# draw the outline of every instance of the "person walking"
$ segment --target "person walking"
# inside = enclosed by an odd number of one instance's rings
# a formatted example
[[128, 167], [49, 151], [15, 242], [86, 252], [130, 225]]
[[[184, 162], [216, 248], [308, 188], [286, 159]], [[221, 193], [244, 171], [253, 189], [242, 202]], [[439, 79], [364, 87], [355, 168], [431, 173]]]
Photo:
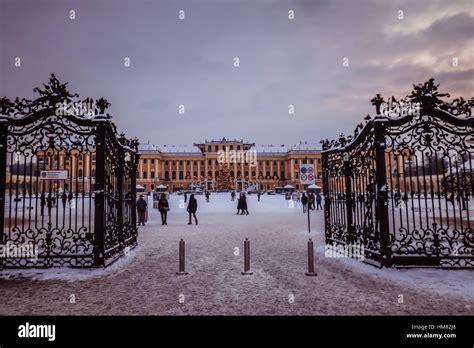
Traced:
[[160, 212], [161, 215], [162, 225], [167, 225], [167, 213], [169, 210], [169, 204], [165, 193], [162, 193], [158, 204], [158, 208]]
[[62, 201], [63, 209], [65, 209], [67, 201], [67, 195], [65, 191], [64, 190], [61, 196]]
[[241, 210], [242, 210], [242, 192], [240, 192], [237, 205], [237, 213], [235, 214], [239, 215]]
[[208, 191], [206, 191], [206, 202], [209, 202], [210, 194], [210, 192]]
[[246, 213], [246, 215], [249, 215], [247, 204], [246, 197], [245, 193], [242, 194], [241, 203], [241, 209], [242, 211], [240, 215], [244, 215], [242, 214]]
[[44, 208], [46, 205], [46, 197], [44, 192], [42, 192], [40, 196], [40, 202], [41, 212], [41, 216], [44, 216]]
[[184, 195], [184, 201], [186, 204], [187, 200], [187, 193], [185, 190]]
[[313, 193], [311, 192], [308, 196], [308, 209], [313, 210], [315, 209], [315, 197]]
[[138, 215], [138, 225], [142, 224], [144, 227], [147, 220], [147, 203], [145, 199], [144, 200], [143, 195], [140, 195], [138, 200], [136, 204], [136, 207]]
[[301, 201], [303, 208], [303, 213], [306, 213], [306, 209], [308, 208], [307, 203], [308, 205], [308, 198], [304, 192], [303, 192], [302, 196]]
[[321, 195], [318, 193], [317, 192], [316, 198], [317, 210], [321, 209], [322, 211], [322, 204], [321, 206], [322, 199]]
[[195, 224], [198, 225], [198, 221], [196, 216], [197, 206], [197, 201], [194, 196], [194, 194], [191, 194], [187, 208], [187, 212], [189, 213], [189, 220], [188, 225], [190, 225], [192, 224], [191, 220], [192, 216], [194, 216]]
[[232, 191], [231, 196], [231, 201], [234, 201], [235, 199], [236, 194], [235, 191]]
[[48, 193], [47, 199], [48, 215], [51, 216], [51, 210], [53, 206], [53, 198], [51, 194], [52, 193]]
[[257, 192], [258, 202], [260, 202], [260, 199], [261, 195], [260, 191]]

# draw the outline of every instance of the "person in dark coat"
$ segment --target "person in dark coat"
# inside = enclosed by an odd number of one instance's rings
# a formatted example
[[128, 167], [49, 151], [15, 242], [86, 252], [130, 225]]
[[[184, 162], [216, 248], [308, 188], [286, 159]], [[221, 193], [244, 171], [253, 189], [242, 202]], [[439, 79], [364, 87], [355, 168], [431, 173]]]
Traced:
[[47, 199], [48, 215], [51, 216], [51, 210], [53, 206], [54, 203], [53, 198], [51, 194], [52, 193], [48, 193]]
[[41, 212], [41, 216], [45, 215], [44, 214], [44, 208], [46, 205], [46, 197], [44, 192], [42, 192], [40, 196], [40, 202]]
[[143, 197], [143, 195], [140, 195], [138, 200], [136, 204], [136, 207], [138, 215], [138, 225], [143, 224], [141, 225], [145, 226], [145, 222], [147, 221], [146, 217], [147, 209], [147, 203]]
[[209, 190], [208, 192], [207, 190], [205, 195], [206, 197], [206, 202], [209, 202], [210, 194]]
[[187, 200], [187, 192], [184, 192], [184, 201], [186, 204]]
[[259, 203], [260, 201], [261, 194], [259, 190], [257, 194], [258, 200]]
[[309, 193], [308, 198], [308, 209], [313, 210], [315, 210], [315, 197], [313, 193], [311, 193], [313, 192]]
[[67, 196], [64, 190], [61, 196], [63, 207], [63, 209], [65, 209], [67, 201]]
[[160, 212], [162, 221], [162, 225], [167, 225], [167, 213], [169, 210], [169, 204], [167, 199], [165, 193], [162, 193], [160, 197], [160, 199], [158, 203], [158, 208]]
[[187, 212], [189, 213], [189, 220], [188, 225], [190, 225], [192, 224], [191, 220], [192, 216], [194, 216], [195, 224], [198, 225], [198, 221], [196, 216], [197, 206], [197, 201], [194, 196], [194, 194], [191, 194], [187, 208]]
[[308, 198], [304, 192], [303, 191], [302, 199], [301, 197], [301, 201], [303, 208], [303, 213], [306, 213], [306, 209], [308, 208], [307, 206], [308, 202]]
[[236, 194], [235, 191], [232, 191], [231, 196], [231, 201], [234, 201], [235, 199]]
[[318, 192], [315, 199], [316, 199], [317, 210], [322, 209], [322, 204], [321, 206], [322, 198], [321, 196]]
[[245, 193], [242, 194], [241, 203], [241, 207], [242, 211], [240, 215], [243, 215], [245, 212], [248, 216], [249, 214], [247, 204], [246, 197]]
[[237, 206], [237, 213], [235, 214], [239, 215], [241, 210], [242, 210], [242, 194], [243, 196], [242, 191], [239, 195]]

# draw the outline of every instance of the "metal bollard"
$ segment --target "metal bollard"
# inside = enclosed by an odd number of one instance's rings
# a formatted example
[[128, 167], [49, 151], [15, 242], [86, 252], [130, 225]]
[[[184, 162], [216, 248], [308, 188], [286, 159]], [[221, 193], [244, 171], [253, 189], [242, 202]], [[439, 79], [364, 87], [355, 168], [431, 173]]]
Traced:
[[314, 272], [314, 248], [312, 239], [310, 238], [308, 242], [308, 272], [305, 273], [307, 277], [308, 276], [317, 276], [317, 273]]
[[251, 275], [254, 273], [250, 271], [250, 242], [247, 237], [244, 242], [244, 271], [240, 273], [243, 275]]
[[186, 275], [189, 273], [185, 272], [185, 242], [182, 238], [179, 243], [179, 272], [175, 273], [178, 275]]

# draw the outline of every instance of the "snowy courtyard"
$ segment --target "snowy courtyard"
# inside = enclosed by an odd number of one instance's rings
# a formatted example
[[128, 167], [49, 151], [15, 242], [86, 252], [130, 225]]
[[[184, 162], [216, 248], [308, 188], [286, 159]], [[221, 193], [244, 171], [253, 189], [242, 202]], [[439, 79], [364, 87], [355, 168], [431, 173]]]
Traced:
[[[201, 194], [197, 196], [199, 225], [189, 225], [183, 196], [171, 194], [167, 226], [163, 226], [158, 212], [149, 199], [149, 222], [139, 228], [138, 247], [108, 268], [88, 270], [62, 268], [0, 271], [0, 315], [207, 315], [406, 315], [457, 315], [474, 313], [474, 273], [468, 270], [414, 269], [381, 269], [352, 259], [326, 258], [324, 254], [324, 223], [322, 210], [311, 212], [311, 235], [307, 229], [307, 215], [303, 214], [301, 204], [286, 201], [282, 195], [262, 195], [260, 203], [255, 194], [247, 197], [250, 215], [236, 215], [237, 200], [231, 201], [230, 193], [211, 193], [209, 204]], [[307, 269], [307, 237], [314, 239], [316, 249], [315, 266], [318, 277], [304, 276]], [[178, 275], [178, 243], [181, 238], [186, 241], [186, 275]], [[252, 275], [241, 275], [244, 265], [243, 243], [246, 237], [250, 240]]]

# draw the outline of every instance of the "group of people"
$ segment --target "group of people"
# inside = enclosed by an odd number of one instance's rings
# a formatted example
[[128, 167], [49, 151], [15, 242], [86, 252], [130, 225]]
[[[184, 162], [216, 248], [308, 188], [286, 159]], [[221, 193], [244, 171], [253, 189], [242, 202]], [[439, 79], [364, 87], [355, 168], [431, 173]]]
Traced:
[[[322, 209], [322, 198], [320, 194], [308, 193], [310, 194], [302, 193], [301, 202], [303, 206], [303, 212], [306, 213], [307, 209], [312, 210], [317, 210]], [[190, 194], [189, 203], [185, 192], [184, 197], [184, 201], [188, 203], [187, 208], [187, 211], [189, 215], [189, 220], [188, 225], [192, 225], [192, 218], [194, 218], [195, 224], [198, 225], [198, 220], [196, 214], [198, 205], [194, 194]], [[167, 225], [167, 214], [170, 209], [168, 200], [165, 193], [161, 193], [158, 202], [158, 207], [161, 217], [162, 225]], [[147, 220], [147, 203], [141, 194], [136, 204], [138, 215], [138, 225], [144, 225]], [[249, 215], [246, 195], [244, 192], [240, 192], [237, 204], [237, 211], [236, 215]], [[231, 200], [234, 201], [236, 195], [235, 191], [231, 191]], [[206, 201], [209, 202], [209, 191], [206, 191], [205, 195], [206, 197]]]
[[[303, 208], [303, 213], [306, 213], [307, 209], [310, 210], [317, 210], [322, 209], [322, 198], [320, 194], [318, 192], [315, 196], [315, 194], [311, 192], [307, 196], [304, 192], [301, 199], [301, 201]], [[316, 209], [315, 206], [315, 202], [316, 204]]]
[[[160, 197], [158, 201], [158, 209], [160, 213], [161, 217], [162, 225], [167, 225], [167, 214], [170, 209], [169, 204], [167, 197], [165, 193], [161, 193]], [[147, 220], [147, 203], [143, 196], [144, 195], [140, 195], [136, 205], [138, 214], [138, 225], [144, 225]], [[191, 194], [188, 202], [187, 211], [189, 215], [189, 220], [188, 224], [191, 225], [192, 223], [192, 217], [194, 217], [195, 224], [198, 225], [198, 221], [196, 216], [197, 208], [197, 201], [194, 195], [195, 194]], [[185, 196], [185, 201], [187, 201], [187, 196]]]
[[[52, 208], [56, 205], [56, 199], [51, 193], [45, 194], [45, 192], [42, 192], [40, 196], [40, 212], [41, 216], [44, 216], [44, 208], [47, 207], [48, 209], [48, 214], [50, 217]], [[67, 203], [72, 204], [73, 198], [74, 197], [72, 191], [71, 193], [70, 191], [68, 195], [65, 191], [60, 195], [63, 207], [64, 210], [65, 208]]]

